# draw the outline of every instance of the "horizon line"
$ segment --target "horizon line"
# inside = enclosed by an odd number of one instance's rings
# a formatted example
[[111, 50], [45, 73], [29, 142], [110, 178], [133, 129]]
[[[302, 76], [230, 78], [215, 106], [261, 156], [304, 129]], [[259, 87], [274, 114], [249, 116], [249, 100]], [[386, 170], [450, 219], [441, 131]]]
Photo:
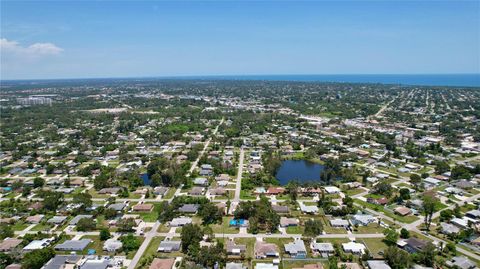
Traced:
[[114, 76], [84, 77], [53, 78], [30, 78], [8, 79], [0, 79], [0, 82], [30, 81], [49, 81], [59, 80], [57, 81], [66, 80], [85, 80], [108, 79], [173, 79], [206, 78], [236, 77], [275, 76], [371, 76], [378, 75], [382, 76], [395, 75], [422, 76], [427, 75], [476, 75], [480, 76], [480, 72], [476, 73], [470, 73], [302, 73], [298, 74], [294, 73], [272, 74], [224, 74], [192, 75], [170, 75], [148, 76]]

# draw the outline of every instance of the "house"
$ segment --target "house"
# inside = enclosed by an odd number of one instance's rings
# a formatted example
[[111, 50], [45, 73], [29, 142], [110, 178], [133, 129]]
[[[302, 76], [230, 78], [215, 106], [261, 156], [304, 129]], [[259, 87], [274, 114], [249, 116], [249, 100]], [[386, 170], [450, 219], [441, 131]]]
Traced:
[[249, 268], [240, 263], [229, 262], [228, 264], [227, 262], [225, 269], [247, 269]]
[[226, 244], [227, 254], [232, 255], [240, 255], [246, 251], [246, 245], [236, 245], [234, 241], [232, 240], [228, 240]]
[[125, 203], [114, 203], [116, 204], [112, 204], [107, 207], [111, 209], [112, 209], [118, 212], [122, 211], [126, 208], [127, 204]]
[[464, 229], [468, 228], [469, 224], [469, 219], [465, 217], [461, 218], [455, 218], [451, 219], [451, 223], [463, 229]]
[[48, 220], [47, 219], [47, 223], [50, 223], [56, 225], [60, 225], [64, 223], [66, 221], [67, 217], [65, 216], [55, 216], [53, 217]]
[[457, 257], [453, 257], [451, 261], [447, 261], [447, 264], [448, 266], [462, 269], [472, 269], [477, 268], [476, 263], [475, 263], [466, 257], [464, 256], [455, 256]]
[[0, 244], [0, 252], [9, 252], [15, 249], [21, 244], [23, 240], [12, 238], [5, 238]]
[[315, 205], [310, 205], [308, 206], [303, 203], [304, 202], [299, 202], [300, 208], [300, 210], [304, 213], [309, 214], [313, 214], [318, 213], [319, 210], [317, 206]]
[[341, 227], [346, 228], [350, 226], [350, 222], [349, 224], [348, 220], [338, 219], [333, 219], [331, 220], [330, 221], [330, 225], [333, 227]]
[[227, 183], [230, 179], [230, 176], [227, 174], [221, 174], [217, 176], [216, 175], [215, 179], [217, 182], [220, 181], [227, 181]]
[[175, 259], [174, 258], [162, 259], [158, 258], [154, 258], [154, 259], [151, 264], [150, 263], [149, 269], [172, 269], [175, 263]]
[[311, 245], [311, 250], [318, 253], [323, 257], [327, 257], [335, 253], [335, 251], [332, 243], [322, 243], [312, 242]]
[[384, 197], [377, 199], [369, 197], [368, 199], [367, 197], [367, 202], [373, 204], [381, 205], [385, 205], [388, 204], [388, 199]]
[[366, 226], [371, 223], [377, 222], [377, 218], [371, 215], [367, 214], [357, 214], [353, 216], [352, 215], [351, 222], [354, 225], [361, 225]]
[[412, 210], [410, 208], [402, 206], [397, 206], [399, 207], [396, 207], [394, 211], [395, 211], [395, 213], [401, 216], [406, 216], [412, 214]]
[[272, 209], [277, 213], [285, 213], [285, 214], [289, 212], [289, 210], [288, 206], [276, 205], [272, 205]]
[[279, 252], [278, 248], [276, 244], [268, 243], [266, 243], [262, 241], [256, 241], [254, 248], [254, 254], [257, 259], [263, 259], [269, 257], [279, 257]]
[[197, 204], [185, 204], [177, 210], [182, 213], [196, 214], [199, 208], [199, 205]]
[[221, 187], [217, 187], [219, 188], [214, 188], [210, 189], [210, 194], [213, 195], [225, 195], [227, 191], [223, 188]]
[[57, 269], [70, 268], [74, 268], [78, 263], [81, 260], [82, 256], [80, 255], [73, 254], [71, 255], [56, 255], [47, 262], [42, 268], [43, 269]]
[[89, 239], [82, 239], [80, 240], [67, 240], [64, 242], [55, 246], [55, 250], [64, 251], [83, 251], [92, 241]]
[[180, 227], [185, 225], [188, 224], [192, 223], [192, 219], [189, 217], [177, 217], [179, 218], [175, 218], [170, 221], [169, 224], [170, 227]]
[[368, 268], [371, 269], [391, 269], [391, 267], [383, 260], [368, 260], [367, 263]]
[[153, 204], [139, 203], [141, 204], [137, 204], [132, 207], [133, 211], [138, 212], [151, 212], [153, 210], [154, 206]]
[[269, 187], [267, 190], [266, 194], [269, 195], [276, 195], [283, 194], [285, 192], [285, 188], [281, 187]]
[[426, 246], [428, 242], [414, 237], [412, 237], [408, 239], [404, 242], [406, 243], [403, 248], [408, 252], [411, 253], [421, 252]]
[[44, 215], [37, 214], [37, 215], [27, 217], [26, 220], [27, 223], [36, 224], [40, 223], [41, 221], [44, 217]]
[[193, 182], [194, 185], [205, 186], [209, 185], [208, 184], [208, 179], [206, 178], [195, 178]]
[[363, 254], [366, 248], [364, 244], [354, 242], [352, 241], [353, 242], [343, 243], [342, 242], [342, 247], [345, 252], [350, 252], [348, 253], [356, 254], [360, 255]]
[[122, 188], [116, 187], [113, 187], [109, 188], [104, 188], [98, 191], [98, 194], [117, 194], [120, 190]]
[[157, 195], [163, 196], [167, 193], [169, 189], [168, 187], [158, 186], [159, 187], [155, 187], [153, 191], [154, 194]]
[[454, 186], [458, 188], [465, 189], [470, 189], [476, 186], [476, 184], [470, 181], [462, 180], [454, 183], [453, 184]]
[[181, 241], [171, 241], [170, 239], [166, 239], [162, 241], [161, 242], [157, 250], [158, 252], [169, 253], [173, 251], [180, 251]]
[[54, 240], [53, 236], [52, 238], [46, 238], [39, 240], [35, 240], [31, 241], [28, 245], [23, 248], [23, 251], [27, 252], [39, 249], [42, 249], [49, 246]]
[[115, 252], [122, 248], [123, 247], [123, 243], [121, 241], [111, 238], [109, 239], [107, 239], [104, 243], [103, 250], [107, 251], [108, 252]]
[[92, 219], [93, 217], [93, 215], [78, 215], [74, 217], [69, 223], [69, 225], [71, 225], [75, 226], [78, 222], [79, 220], [84, 218], [88, 218]]
[[88, 257], [84, 260], [81, 260], [84, 262], [80, 264], [79, 269], [107, 269], [107, 268], [110, 264], [110, 258], [108, 257], [96, 258], [98, 257]]
[[306, 258], [307, 254], [306, 248], [304, 243], [303, 240], [299, 239], [295, 239], [294, 242], [289, 243], [285, 244], [285, 252], [289, 254], [292, 258], [296, 258], [300, 259]]
[[213, 176], [213, 167], [209, 164], [204, 164], [202, 165], [201, 165], [199, 174], [202, 176]]
[[455, 187], [449, 187], [445, 188], [444, 192], [450, 194], [462, 194], [463, 192], [463, 190]]
[[332, 186], [326, 186], [328, 187], [324, 187], [325, 191], [329, 194], [337, 194], [341, 192], [341, 191], [338, 187]]
[[428, 189], [434, 188], [440, 185], [441, 181], [431, 177], [428, 177], [423, 180], [423, 181], [425, 188]]
[[467, 217], [474, 219], [480, 219], [480, 210], [471, 210], [465, 213], [466, 218]]
[[448, 223], [442, 222], [441, 224], [440, 222], [441, 232], [444, 234], [448, 234], [446, 235], [453, 234], [458, 234], [460, 232], [460, 228], [459, 228], [456, 226]]
[[295, 218], [280, 217], [280, 225], [281, 227], [298, 226], [299, 222], [299, 220]]
[[279, 267], [279, 266], [272, 263], [256, 263], [255, 268], [256, 269], [278, 269]]
[[202, 196], [204, 193], [204, 188], [202, 187], [193, 187], [188, 193], [190, 194], [188, 195], [197, 196]]

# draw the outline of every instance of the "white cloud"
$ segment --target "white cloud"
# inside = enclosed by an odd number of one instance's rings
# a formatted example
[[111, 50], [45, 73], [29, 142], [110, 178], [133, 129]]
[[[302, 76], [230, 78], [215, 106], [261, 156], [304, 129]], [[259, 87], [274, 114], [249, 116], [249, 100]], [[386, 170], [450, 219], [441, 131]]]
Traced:
[[64, 51], [59, 47], [52, 43], [35, 43], [28, 46], [23, 46], [18, 43], [19, 42], [7, 40], [6, 38], [0, 38], [0, 49], [2, 56], [16, 56], [29, 58], [33, 57], [37, 57], [53, 55], [57, 55]]

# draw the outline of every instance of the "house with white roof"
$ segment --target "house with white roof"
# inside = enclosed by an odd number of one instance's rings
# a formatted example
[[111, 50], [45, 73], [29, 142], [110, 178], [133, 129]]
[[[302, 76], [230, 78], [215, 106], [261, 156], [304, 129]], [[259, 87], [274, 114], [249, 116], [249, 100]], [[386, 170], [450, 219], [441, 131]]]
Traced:
[[366, 248], [364, 244], [353, 242], [350, 242], [346, 243], [342, 243], [342, 247], [345, 252], [350, 252], [348, 253], [356, 254], [360, 255], [363, 254]]

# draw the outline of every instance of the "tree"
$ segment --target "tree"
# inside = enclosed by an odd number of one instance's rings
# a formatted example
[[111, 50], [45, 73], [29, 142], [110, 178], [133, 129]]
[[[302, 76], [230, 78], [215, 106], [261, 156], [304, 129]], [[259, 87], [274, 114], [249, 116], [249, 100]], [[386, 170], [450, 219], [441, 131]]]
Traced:
[[119, 232], [132, 232], [134, 227], [136, 226], [135, 220], [132, 218], [125, 218], [119, 220], [116, 225], [117, 227]]
[[21, 261], [21, 263], [22, 269], [38, 269], [42, 268], [44, 264], [48, 262], [51, 258], [55, 256], [55, 251], [51, 248], [47, 247], [49, 248], [46, 248], [34, 250], [25, 254]]
[[404, 228], [402, 228], [400, 232], [400, 236], [402, 239], [406, 239], [410, 237], [410, 235], [409, 231]]
[[139, 248], [141, 244], [140, 240], [132, 234], [131, 233], [125, 236], [121, 236], [119, 239], [122, 243], [123, 250], [127, 253], [131, 251], [133, 251]]
[[436, 162], [435, 163], [435, 173], [438, 174], [442, 174], [446, 172], [450, 171], [450, 167], [448, 163], [449, 162], [443, 161], [438, 161]]
[[335, 256], [329, 256], [328, 259], [329, 268], [332, 269], [338, 269], [338, 258]]
[[410, 193], [409, 189], [405, 188], [403, 188], [399, 190], [399, 194], [401, 199], [404, 200], [409, 200], [410, 198]]
[[104, 241], [110, 238], [111, 236], [111, 235], [108, 229], [106, 228], [104, 228], [100, 230], [100, 234], [99, 236], [101, 241]]
[[303, 235], [309, 237], [315, 237], [319, 235], [323, 232], [323, 225], [321, 221], [320, 220], [310, 219], [305, 222], [305, 227]]
[[423, 209], [424, 219], [426, 230], [429, 230], [432, 220], [433, 213], [435, 212], [436, 205], [438, 201], [438, 199], [430, 195], [424, 195], [423, 197], [423, 201], [422, 205]]
[[198, 253], [198, 254], [194, 259], [197, 263], [202, 265], [206, 268], [215, 268], [215, 265], [218, 264], [218, 268], [222, 268], [225, 266], [227, 259], [227, 253], [222, 242], [218, 241], [216, 245], [214, 245], [207, 247], [202, 247]]
[[411, 260], [410, 256], [406, 251], [402, 250], [395, 246], [389, 246], [384, 252], [383, 256], [389, 265], [392, 269], [399, 269], [410, 268], [411, 262]]
[[175, 217], [176, 213], [174, 207], [170, 205], [167, 201], [162, 201], [158, 206], [156, 210], [157, 210], [158, 216], [158, 220], [163, 223], [171, 220]]
[[288, 183], [286, 187], [286, 190], [289, 195], [292, 202], [295, 203], [297, 201], [298, 193], [298, 183], [294, 181], [292, 181]]
[[195, 224], [188, 224], [184, 225], [181, 232], [181, 236], [182, 250], [183, 253], [187, 253], [189, 247], [191, 246], [195, 247], [199, 250], [200, 241], [202, 240], [203, 236], [204, 235], [202, 230], [201, 227]]
[[95, 229], [96, 227], [96, 225], [93, 219], [89, 218], [81, 218], [77, 223], [76, 227], [78, 231], [90, 231]]
[[388, 245], [395, 245], [398, 240], [399, 236], [395, 229], [391, 228], [384, 230], [385, 239], [384, 240], [387, 244]]
[[5, 268], [10, 264], [14, 262], [14, 261], [13, 257], [9, 255], [4, 253], [0, 253], [0, 268], [4, 269]]
[[419, 262], [423, 264], [428, 267], [433, 267], [435, 262], [436, 247], [430, 242], [427, 243], [427, 244], [418, 255]]
[[115, 209], [111, 208], [106, 208], [103, 212], [104, 215], [106, 219], [112, 219], [116, 217], [117, 213], [117, 211]]
[[63, 193], [50, 191], [42, 192], [42, 194], [40, 195], [43, 199], [43, 205], [45, 209], [52, 211], [56, 211], [59, 206], [63, 203], [63, 199], [64, 197]]
[[88, 208], [92, 206], [92, 195], [88, 193], [77, 193], [73, 195], [72, 199], [72, 203], [80, 205], [80, 208], [78, 208], [82, 211], [84, 211]]
[[220, 209], [214, 204], [209, 202], [201, 205], [199, 209], [198, 214], [202, 219], [202, 223], [203, 225], [207, 225], [220, 222], [222, 221], [222, 214], [221, 209]]
[[13, 237], [14, 236], [14, 232], [11, 226], [12, 225], [10, 225], [6, 223], [0, 223], [0, 239], [4, 239], [9, 237]]
[[421, 181], [421, 177], [417, 174], [411, 174], [410, 177], [410, 183], [414, 185], [416, 187], [418, 187], [418, 185]]
[[44, 186], [45, 182], [45, 180], [44, 179], [39, 177], [35, 177], [33, 180], [33, 187], [36, 188], [40, 188]]

